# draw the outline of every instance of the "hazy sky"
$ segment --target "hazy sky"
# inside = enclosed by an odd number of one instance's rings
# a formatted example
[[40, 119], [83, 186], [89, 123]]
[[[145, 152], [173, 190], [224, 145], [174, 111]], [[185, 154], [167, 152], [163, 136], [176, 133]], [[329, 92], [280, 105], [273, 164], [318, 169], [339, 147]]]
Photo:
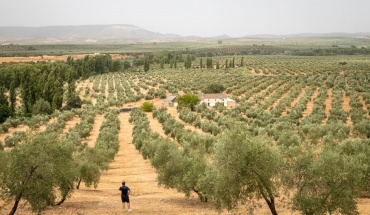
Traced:
[[294, 33], [361, 32], [370, 32], [370, 0], [227, 0], [106, 0], [0, 0], [0, 26], [36, 26], [111, 24], [132, 24], [154, 32], [179, 34], [183, 36], [193, 35], [202, 36], [212, 36], [227, 34], [234, 37], [257, 34], [289, 34]]

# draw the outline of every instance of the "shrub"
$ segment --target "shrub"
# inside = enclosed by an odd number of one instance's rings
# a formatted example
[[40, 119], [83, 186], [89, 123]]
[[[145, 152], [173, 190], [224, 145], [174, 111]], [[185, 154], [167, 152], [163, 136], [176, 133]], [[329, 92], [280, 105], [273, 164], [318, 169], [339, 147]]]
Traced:
[[5, 146], [11, 148], [9, 147], [14, 147], [15, 145], [15, 141], [13, 137], [11, 136], [6, 136], [4, 140]]
[[51, 110], [51, 106], [49, 102], [44, 100], [45, 99], [38, 99], [34, 105], [33, 105], [32, 109], [32, 113], [33, 115], [44, 114], [51, 114], [52, 108]]
[[81, 108], [82, 104], [82, 101], [80, 97], [79, 96], [75, 96], [71, 98], [67, 101], [67, 103], [65, 107], [63, 107], [63, 110], [69, 110], [73, 108]]
[[144, 102], [141, 107], [141, 109], [145, 112], [152, 112], [154, 108], [154, 107], [153, 103], [149, 102]]
[[221, 92], [225, 91], [225, 87], [222, 84], [214, 83], [212, 84], [211, 84], [204, 89], [203, 90], [204, 93], [223, 93]]
[[8, 117], [12, 116], [12, 113], [11, 108], [5, 105], [0, 104], [0, 123], [1, 123], [5, 122]]
[[22, 120], [13, 118], [9, 120], [9, 122], [13, 128], [14, 128], [18, 127], [21, 123], [21, 121]]

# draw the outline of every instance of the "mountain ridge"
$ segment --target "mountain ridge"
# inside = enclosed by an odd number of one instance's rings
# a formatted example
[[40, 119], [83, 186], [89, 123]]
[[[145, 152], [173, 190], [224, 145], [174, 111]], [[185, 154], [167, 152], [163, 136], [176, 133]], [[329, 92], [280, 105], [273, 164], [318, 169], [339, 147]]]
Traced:
[[292, 38], [297, 37], [301, 38], [323, 37], [349, 37], [349, 38], [366, 36], [368, 37], [370, 36], [370, 32], [357, 32], [353, 33], [341, 32], [333, 32], [329, 33], [306, 33], [288, 34], [284, 34], [280, 35], [274, 34], [265, 34], [247, 35], [240, 38]]
[[370, 32], [348, 33], [343, 32], [325, 33], [312, 33], [290, 34], [283, 35], [267, 34], [248, 35], [241, 37], [232, 37], [226, 34], [210, 37], [202, 37], [194, 35], [190, 36], [182, 36], [177, 34], [153, 32], [137, 26], [128, 24], [114, 24], [110, 25], [76, 25], [54, 26], [31, 27], [13, 26], [0, 27], [0, 43], [4, 44], [5, 43], [93, 43], [116, 42], [160, 42], [183, 41], [212, 40], [224, 40], [242, 38], [281, 38], [304, 37], [363, 37], [370, 38]]

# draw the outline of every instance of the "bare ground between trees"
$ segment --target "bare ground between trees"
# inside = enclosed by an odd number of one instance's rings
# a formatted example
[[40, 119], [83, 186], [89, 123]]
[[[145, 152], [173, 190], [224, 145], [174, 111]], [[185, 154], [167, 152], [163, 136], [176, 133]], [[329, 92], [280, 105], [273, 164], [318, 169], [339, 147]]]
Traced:
[[132, 132], [133, 124], [128, 123], [129, 113], [121, 113], [119, 117], [121, 124], [121, 130], [119, 134], [120, 148], [114, 160], [109, 166], [109, 170], [103, 173], [100, 182], [96, 190], [82, 186], [80, 190], [76, 190], [73, 194], [72, 197], [59, 207], [52, 207], [45, 211], [45, 214], [122, 214], [123, 212], [121, 208], [119, 187], [122, 180], [126, 181], [128, 186], [132, 189], [131, 202], [131, 206], [133, 210], [133, 214], [219, 214], [212, 209], [210, 204], [201, 203], [194, 195], [188, 199], [182, 194], [170, 189], [165, 189], [157, 186], [156, 174], [155, 170], [151, 167], [149, 160], [144, 160], [131, 142], [132, 138], [131, 134]]
[[[133, 214], [181, 214], [185, 215], [196, 214], [219, 214], [213, 208], [210, 203], [203, 203], [199, 201], [195, 194], [188, 198], [172, 189], [165, 189], [162, 187], [158, 187], [156, 178], [157, 176], [155, 169], [152, 168], [149, 160], [144, 160], [132, 143], [132, 131], [133, 125], [128, 122], [129, 113], [121, 113], [119, 117], [121, 124], [121, 129], [119, 134], [120, 148], [114, 160], [109, 166], [107, 171], [102, 173], [102, 177], [97, 189], [89, 188], [81, 186], [80, 190], [75, 190], [70, 199], [60, 206], [48, 208], [43, 214], [122, 214], [122, 212], [118, 188], [122, 180], [126, 180], [128, 185], [132, 190], [131, 200], [132, 202]], [[358, 199], [358, 205], [360, 214], [370, 214], [370, 199]], [[163, 137], [163, 131], [160, 123], [148, 115], [152, 130], [159, 132]], [[255, 209], [255, 214], [271, 214], [263, 201], [258, 201], [260, 206]], [[286, 205], [282, 206], [277, 203], [277, 209], [280, 215], [297, 214], [292, 212]], [[317, 88], [308, 105], [304, 115], [309, 115], [312, 110], [313, 101], [318, 93]], [[29, 208], [26, 204], [22, 204], [16, 214], [32, 214]], [[94, 129], [99, 128], [102, 123], [105, 119], [101, 116], [96, 116], [94, 124]], [[93, 143], [100, 132], [91, 132], [91, 134], [87, 139]], [[239, 211], [230, 214], [247, 214], [247, 207], [241, 206]], [[63, 133], [79, 121], [78, 118], [68, 123]], [[151, 101], [158, 107], [162, 103], [158, 98]], [[139, 107], [144, 101], [136, 102], [134, 106]], [[221, 214], [228, 214], [224, 210]], [[171, 115], [179, 116], [173, 113]]]
[[327, 119], [328, 120], [330, 113], [331, 108], [332, 110], [332, 88], [329, 88], [327, 92], [328, 92], [328, 96], [325, 101], [325, 110], [326, 118], [323, 119], [322, 124], [326, 124]]
[[306, 92], [306, 87], [304, 88], [302, 88], [300, 93], [291, 103], [289, 107], [286, 107], [286, 110], [282, 112], [282, 116], [286, 116], [287, 114], [291, 109], [291, 108], [295, 106]]
[[[121, 123], [121, 129], [119, 134], [120, 148], [114, 160], [109, 166], [108, 170], [102, 173], [101, 181], [96, 189], [81, 186], [80, 190], [75, 190], [70, 199], [60, 206], [50, 207], [43, 214], [94, 214], [122, 214], [119, 192], [118, 188], [122, 180], [126, 181], [128, 186], [132, 189], [131, 201], [133, 212], [132, 214], [177, 214], [181, 215], [200, 214], [204, 214], [215, 215], [219, 213], [214, 210], [211, 203], [201, 203], [193, 193], [190, 198], [186, 198], [183, 194], [171, 189], [166, 189], [157, 185], [156, 172], [151, 166], [149, 160], [144, 160], [132, 143], [132, 132], [133, 124], [128, 123], [129, 113], [122, 113], [118, 116]], [[359, 199], [359, 210], [360, 214], [370, 214], [370, 199]], [[259, 201], [255, 210], [255, 214], [271, 214], [263, 201]], [[285, 204], [280, 207], [278, 202], [277, 205], [278, 212], [283, 215], [294, 214]], [[23, 202], [16, 214], [32, 214], [28, 205]], [[151, 124], [158, 130], [162, 130], [161, 126], [153, 117], [148, 117]], [[246, 206], [240, 206], [240, 210], [230, 214], [246, 214], [248, 210]], [[96, 117], [94, 124], [100, 124], [104, 121], [104, 117]], [[96, 139], [98, 135], [97, 131], [96, 133], [91, 133], [89, 139]], [[228, 214], [224, 210], [221, 214]], [[69, 122], [73, 124], [76, 122]]]
[[319, 94], [319, 90], [317, 87], [316, 89], [311, 97], [310, 102], [309, 100], [306, 106], [306, 110], [304, 111], [303, 112], [303, 118], [311, 114], [313, 110], [313, 106], [314, 100], [317, 96]]

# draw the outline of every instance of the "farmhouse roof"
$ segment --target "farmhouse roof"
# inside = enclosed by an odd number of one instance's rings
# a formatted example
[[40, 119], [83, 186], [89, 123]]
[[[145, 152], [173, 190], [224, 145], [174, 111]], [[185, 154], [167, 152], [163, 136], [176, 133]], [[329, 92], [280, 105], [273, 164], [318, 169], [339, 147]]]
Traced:
[[204, 94], [199, 97], [200, 100], [209, 99], [224, 99], [228, 97], [224, 94]]
[[177, 95], [173, 95], [168, 97], [164, 100], [168, 101], [172, 101], [178, 97]]

